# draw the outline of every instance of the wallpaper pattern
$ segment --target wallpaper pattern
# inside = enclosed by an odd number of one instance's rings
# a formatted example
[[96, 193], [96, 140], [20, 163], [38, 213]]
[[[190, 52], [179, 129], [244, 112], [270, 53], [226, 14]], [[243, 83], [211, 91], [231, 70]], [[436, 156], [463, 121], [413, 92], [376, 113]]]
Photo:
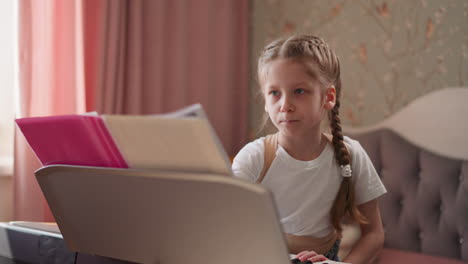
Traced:
[[384, 1], [374, 0], [253, 0], [251, 19], [251, 69], [250, 136], [255, 138], [264, 109], [262, 101], [258, 99], [258, 85], [256, 81], [256, 62], [259, 53], [265, 44], [280, 36], [296, 33], [306, 33], [320, 36], [334, 48], [341, 60], [343, 91], [341, 115], [343, 122], [348, 125], [357, 126], [371, 125], [376, 123], [400, 109], [417, 97], [437, 89], [468, 86], [468, 0], [388, 0]]

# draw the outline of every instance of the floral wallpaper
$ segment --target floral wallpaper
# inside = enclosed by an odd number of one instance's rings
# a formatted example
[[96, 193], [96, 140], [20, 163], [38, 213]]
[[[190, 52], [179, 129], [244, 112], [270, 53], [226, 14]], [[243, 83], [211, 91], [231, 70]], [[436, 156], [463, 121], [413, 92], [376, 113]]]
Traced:
[[320, 36], [334, 48], [341, 60], [343, 91], [341, 116], [344, 123], [353, 126], [363, 126], [375, 124], [397, 111], [419, 96], [426, 94], [434, 90], [450, 87], [468, 87], [468, 0], [388, 0], [384, 1], [374, 0], [253, 0], [251, 18], [251, 67], [250, 136], [256, 138], [261, 118], [264, 112], [262, 101], [258, 99], [258, 85], [256, 81], [256, 60], [264, 45], [280, 36], [296, 33], [306, 33]]

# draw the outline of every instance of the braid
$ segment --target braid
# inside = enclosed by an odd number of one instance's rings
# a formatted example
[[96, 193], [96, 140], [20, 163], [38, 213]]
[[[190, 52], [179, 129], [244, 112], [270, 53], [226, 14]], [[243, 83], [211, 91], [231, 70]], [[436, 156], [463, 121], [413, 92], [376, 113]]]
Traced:
[[338, 165], [342, 165], [344, 166], [350, 164], [351, 159], [347, 149], [343, 141], [343, 137], [341, 125], [341, 121], [339, 117], [339, 112], [340, 102], [337, 98], [335, 106], [330, 112], [330, 120], [331, 130], [333, 137], [332, 143], [335, 151], [335, 157], [337, 161]]
[[[354, 184], [351, 177], [343, 177], [340, 187], [331, 210], [331, 217], [333, 226], [339, 231], [342, 231], [341, 222], [342, 218], [347, 215], [351, 216], [355, 220], [360, 223], [367, 223], [367, 219], [362, 215], [355, 204], [355, 195]], [[351, 157], [344, 143], [341, 125], [341, 121], [339, 117], [339, 111], [340, 103], [339, 98], [337, 95], [336, 104], [329, 114], [331, 130], [333, 138], [332, 143], [334, 150], [336, 160], [339, 166], [351, 165]], [[337, 91], [340, 88], [338, 83]]]

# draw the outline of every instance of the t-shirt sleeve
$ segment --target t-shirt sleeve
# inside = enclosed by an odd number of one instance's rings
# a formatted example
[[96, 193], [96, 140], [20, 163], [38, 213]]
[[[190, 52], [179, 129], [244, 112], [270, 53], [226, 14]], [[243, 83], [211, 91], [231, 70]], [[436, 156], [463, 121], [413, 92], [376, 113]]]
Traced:
[[345, 136], [345, 141], [350, 149], [352, 157], [352, 165], [353, 175], [355, 183], [356, 196], [356, 204], [362, 204], [377, 198], [386, 193], [386, 189], [376, 171], [369, 157], [364, 149], [358, 141], [350, 139]]
[[251, 182], [255, 182], [258, 178], [263, 167], [264, 159], [264, 147], [263, 138], [261, 138], [249, 143], [243, 147], [235, 157], [233, 161], [232, 169], [235, 177], [247, 180]]

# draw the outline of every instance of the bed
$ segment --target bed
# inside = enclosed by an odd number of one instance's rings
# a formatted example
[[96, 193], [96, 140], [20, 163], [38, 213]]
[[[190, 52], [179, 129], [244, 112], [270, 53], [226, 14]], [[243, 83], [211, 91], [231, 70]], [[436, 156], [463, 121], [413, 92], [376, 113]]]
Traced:
[[[371, 127], [355, 128], [348, 127], [344, 129], [347, 135], [360, 141], [361, 145], [365, 148], [388, 191], [379, 201], [385, 232], [384, 248], [375, 263], [385, 264], [392, 263], [425, 263], [452, 264], [468, 262], [468, 105], [468, 88], [448, 88], [433, 92], [419, 98], [394, 115], [380, 123]], [[347, 225], [344, 231], [341, 256], [345, 256], [360, 235], [355, 225]]]

